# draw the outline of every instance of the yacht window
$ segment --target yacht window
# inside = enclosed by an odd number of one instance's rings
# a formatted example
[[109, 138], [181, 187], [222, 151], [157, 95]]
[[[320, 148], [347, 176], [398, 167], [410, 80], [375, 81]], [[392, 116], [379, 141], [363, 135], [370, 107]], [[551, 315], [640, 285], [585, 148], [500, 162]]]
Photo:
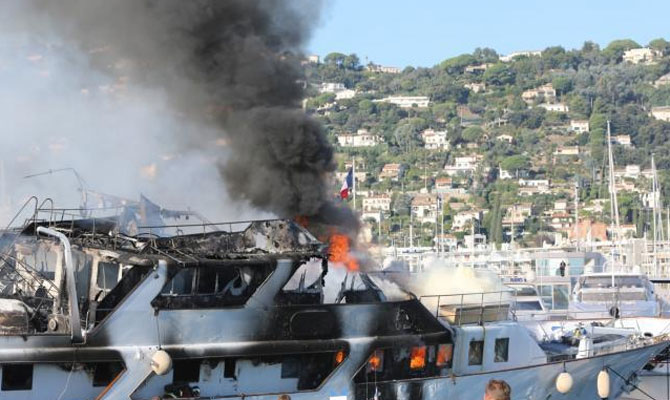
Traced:
[[439, 367], [451, 366], [451, 362], [453, 353], [453, 344], [438, 344], [436, 364]]
[[33, 364], [10, 364], [2, 366], [2, 378], [1, 391], [32, 390], [33, 372]]
[[170, 283], [165, 286], [163, 290], [163, 294], [176, 295], [186, 295], [191, 294], [192, 290], [194, 270], [190, 268], [181, 269], [173, 278]]
[[99, 262], [98, 264], [97, 279], [97, 286], [101, 289], [111, 289], [117, 284], [118, 280], [119, 264], [115, 263]]
[[495, 340], [494, 358], [494, 362], [498, 363], [499, 362], [508, 362], [509, 338], [500, 338]]
[[512, 287], [515, 291], [517, 296], [538, 296], [537, 290], [533, 287]]
[[569, 300], [569, 287], [566, 285], [553, 285], [553, 308], [556, 310], [565, 310], [568, 308]]
[[97, 363], [94, 365], [93, 384], [94, 387], [106, 387], [124, 370], [122, 362], [107, 362], [105, 363]]
[[288, 357], [282, 360], [281, 373], [281, 379], [292, 378], [298, 378], [300, 370], [300, 360], [296, 357]]
[[516, 306], [517, 310], [522, 311], [541, 311], [542, 309], [541, 303], [538, 301], [517, 301]]
[[189, 383], [198, 382], [200, 378], [200, 368], [201, 360], [175, 360], [173, 370], [173, 383]]
[[425, 368], [426, 364], [426, 346], [419, 346], [417, 347], [412, 347], [410, 355], [410, 370], [419, 370]]
[[483, 361], [483, 353], [484, 341], [480, 341], [472, 340], [469, 346], [468, 361], [468, 365], [482, 365]]
[[217, 274], [216, 269], [212, 268], [202, 268], [198, 270], [198, 277], [197, 288], [196, 292], [199, 294], [210, 294], [215, 293], [216, 289], [217, 278]]
[[236, 359], [232, 358], [226, 358], [224, 362], [224, 378], [235, 378], [236, 376]]

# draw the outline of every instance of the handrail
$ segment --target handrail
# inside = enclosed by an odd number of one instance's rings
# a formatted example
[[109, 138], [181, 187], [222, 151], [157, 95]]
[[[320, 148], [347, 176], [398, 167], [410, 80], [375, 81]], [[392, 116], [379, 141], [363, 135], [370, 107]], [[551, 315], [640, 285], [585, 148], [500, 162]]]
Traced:
[[27, 206], [30, 202], [34, 200], [35, 204], [35, 210], [33, 213], [33, 218], [37, 215], [38, 205], [39, 199], [35, 196], [31, 196], [23, 205], [15, 215], [6, 227], [5, 230], [9, 230], [12, 225], [19, 216]]
[[43, 206], [48, 202], [52, 205], [51, 206], [49, 221], [49, 226], [51, 226], [53, 218], [54, 212], [54, 202], [52, 198], [48, 197], [47, 196], [37, 208], [35, 212], [34, 219], [38, 218], [37, 217], [39, 212], [43, 210]]
[[[428, 308], [425, 300], [431, 300], [431, 304], [436, 301], [434, 314], [432, 311], [432, 304], [429, 309], [437, 319], [441, 318], [452, 319], [451, 323], [455, 323], [459, 326], [465, 323], [474, 323], [483, 324], [488, 317], [499, 318], [503, 309], [506, 314], [509, 312], [509, 307], [505, 308], [503, 304], [510, 304], [514, 301], [507, 301], [512, 299], [515, 293], [514, 289], [484, 292], [449, 294], [419, 296], [419, 300]], [[444, 306], [453, 306], [457, 308], [451, 312], [442, 310]], [[452, 301], [443, 302], [443, 298], [457, 299]], [[469, 307], [476, 307], [472, 310], [465, 309]], [[474, 299], [466, 301], [468, 296]], [[491, 310], [496, 314], [491, 317]], [[493, 296], [496, 296], [491, 300], [487, 300]], [[504, 296], [509, 293], [510, 297]]]
[[71, 338], [74, 343], [83, 343], [83, 334], [80, 319], [77, 295], [73, 268], [71, 246], [69, 241], [65, 235], [52, 229], [41, 226], [37, 228], [37, 233], [41, 233], [47, 235], [55, 237], [63, 244], [67, 289], [68, 297], [69, 315], [71, 330]]

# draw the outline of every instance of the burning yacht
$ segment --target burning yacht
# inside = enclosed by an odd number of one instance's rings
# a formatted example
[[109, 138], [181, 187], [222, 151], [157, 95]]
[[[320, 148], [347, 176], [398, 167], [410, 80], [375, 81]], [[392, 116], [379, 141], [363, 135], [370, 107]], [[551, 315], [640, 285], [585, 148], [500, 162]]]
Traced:
[[[594, 399], [600, 370], [612, 371], [608, 390], [614, 399], [649, 359], [668, 347], [664, 337], [648, 338], [629, 330], [603, 333], [594, 328], [570, 344], [557, 345], [536, 340], [528, 329], [503, 317], [507, 314], [482, 303], [459, 307], [438, 297], [435, 314], [416, 296], [391, 301], [381, 288], [384, 284], [361, 272], [342, 272], [346, 278], [333, 286], [332, 277], [342, 275], [330, 268], [328, 249], [303, 227], [285, 219], [218, 224], [219, 230], [206, 232], [204, 222], [199, 233], [184, 233], [196, 224], [162, 227], [162, 237], [142, 228], [133, 236], [120, 232], [116, 218], [31, 219], [19, 229], [5, 231], [0, 238], [2, 251], [0, 317], [0, 395], [4, 399], [104, 399], [201, 398], [275, 399], [284, 394], [293, 399], [427, 399], [480, 397], [489, 378], [506, 379], [515, 394], [530, 399], [542, 399], [569, 391], [572, 399]], [[337, 293], [327, 297], [326, 286]]]

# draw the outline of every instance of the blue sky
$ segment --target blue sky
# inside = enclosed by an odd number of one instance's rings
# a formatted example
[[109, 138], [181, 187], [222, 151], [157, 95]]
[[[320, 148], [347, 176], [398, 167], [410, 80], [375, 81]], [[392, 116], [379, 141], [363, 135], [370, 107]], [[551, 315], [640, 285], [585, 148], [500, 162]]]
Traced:
[[549, 2], [537, 0], [481, 0], [477, 1], [421, 0], [327, 0], [321, 23], [307, 47], [308, 52], [323, 56], [332, 51], [358, 54], [362, 62], [373, 61], [380, 64], [398, 66], [431, 66], [446, 58], [473, 51], [477, 47], [490, 47], [503, 54], [518, 50], [533, 50], [558, 45], [568, 48], [579, 48], [585, 40], [591, 40], [604, 46], [612, 40], [622, 38], [632, 38], [642, 45], [659, 36], [670, 40], [670, 1], [580, 0], [565, 0]]

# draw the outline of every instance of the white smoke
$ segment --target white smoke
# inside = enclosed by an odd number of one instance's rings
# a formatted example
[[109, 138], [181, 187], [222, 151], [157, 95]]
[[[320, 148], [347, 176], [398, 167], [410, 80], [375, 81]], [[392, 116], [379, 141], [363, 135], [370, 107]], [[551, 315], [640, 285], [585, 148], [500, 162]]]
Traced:
[[80, 202], [79, 184], [71, 172], [65, 171], [27, 179], [23, 176], [53, 169], [73, 168], [86, 180], [89, 189], [136, 200], [141, 193], [163, 207], [175, 209], [193, 208], [213, 220], [250, 218], [261, 214], [245, 205], [231, 202], [222, 184], [216, 163], [226, 151], [225, 144], [212, 139], [209, 150], [194, 150], [177, 139], [196, 129], [200, 132], [208, 129], [176, 114], [173, 108], [168, 106], [168, 94], [138, 86], [124, 75], [125, 63], [121, 60], [103, 73], [89, 65], [90, 57], [62, 43], [44, 43], [25, 35], [5, 35], [0, 36], [0, 132], [0, 224], [4, 225], [28, 197], [34, 195], [40, 198], [53, 197], [57, 207], [78, 207]]

